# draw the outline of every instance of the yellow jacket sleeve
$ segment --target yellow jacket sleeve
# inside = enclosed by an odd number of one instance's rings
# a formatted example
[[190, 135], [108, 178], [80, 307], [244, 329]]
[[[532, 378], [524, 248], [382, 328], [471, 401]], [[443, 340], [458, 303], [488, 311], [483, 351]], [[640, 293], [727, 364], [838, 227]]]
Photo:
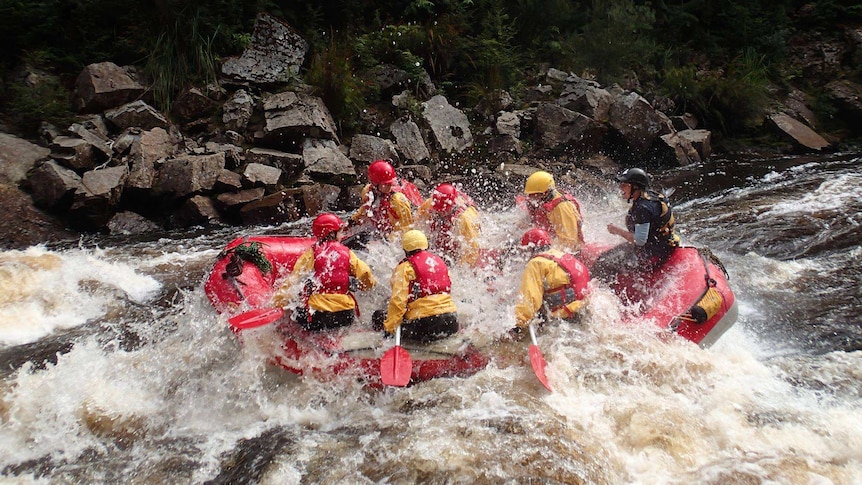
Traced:
[[541, 306], [544, 294], [543, 283], [544, 262], [547, 261], [540, 258], [533, 258], [526, 265], [522, 276], [518, 302], [515, 308], [516, 325], [524, 329], [534, 317]]
[[478, 221], [478, 211], [474, 208], [469, 206], [460, 216], [458, 222], [458, 228], [460, 241], [459, 248], [461, 253], [460, 260], [463, 263], [471, 266], [475, 265], [479, 258], [480, 251], [479, 242], [479, 233], [480, 229]]
[[273, 306], [285, 307], [290, 305], [292, 299], [296, 297], [292, 289], [297, 282], [313, 271], [313, 266], [314, 254], [313, 249], [309, 248], [297, 260], [292, 270], [287, 277], [273, 295], [272, 302]]
[[393, 213], [389, 214], [390, 221], [394, 229], [393, 233], [401, 234], [413, 228], [413, 222], [412, 205], [405, 195], [399, 192], [391, 194], [390, 203]]
[[401, 325], [404, 316], [407, 310], [407, 305], [411, 282], [416, 279], [416, 275], [412, 265], [407, 261], [400, 263], [395, 269], [390, 280], [391, 288], [391, 297], [388, 304], [387, 315], [384, 323], [384, 327], [387, 332], [394, 333], [397, 327]]
[[560, 203], [549, 213], [548, 218], [556, 233], [556, 245], [561, 248], [574, 252], [580, 251], [581, 246], [579, 235], [579, 224], [580, 218], [573, 202], [568, 201], [564, 201]]
[[357, 224], [359, 224], [365, 221], [367, 217], [367, 211], [370, 204], [370, 200], [368, 199], [372, 196], [368, 193], [372, 190], [370, 185], [365, 185], [362, 190], [360, 194], [360, 200], [361, 202], [359, 207], [354, 214], [350, 216], [350, 220]]
[[363, 290], [373, 288], [376, 284], [376, 279], [373, 275], [369, 266], [355, 255], [351, 249], [350, 254], [351, 275], [357, 279], [359, 284], [358, 289]]
[[424, 224], [427, 224], [431, 217], [431, 210], [433, 201], [431, 197], [429, 197], [417, 208], [414, 220], [416, 222], [420, 222]]

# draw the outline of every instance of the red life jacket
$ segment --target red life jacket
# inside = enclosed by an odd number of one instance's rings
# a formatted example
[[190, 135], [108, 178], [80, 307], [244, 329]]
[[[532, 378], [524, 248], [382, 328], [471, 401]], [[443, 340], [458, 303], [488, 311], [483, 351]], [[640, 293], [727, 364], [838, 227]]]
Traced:
[[314, 293], [333, 293], [348, 294], [350, 283], [350, 249], [337, 241], [327, 241], [314, 244], [313, 248], [314, 254], [314, 270], [317, 282], [314, 288]]
[[551, 311], [555, 311], [574, 301], [583, 299], [590, 277], [588, 268], [579, 260], [573, 254], [567, 253], [560, 257], [547, 253], [542, 253], [537, 256], [556, 262], [569, 276], [569, 284], [560, 287], [545, 290], [544, 298], [549, 304]]
[[397, 193], [404, 193], [400, 183], [392, 184], [392, 191], [383, 198], [383, 194], [378, 193], [372, 188], [368, 191], [373, 194], [374, 199], [367, 209], [367, 215], [369, 219], [378, 231], [382, 234], [389, 234], [395, 229], [389, 217], [395, 217], [396, 213], [391, 204], [392, 197]]
[[448, 254], [455, 254], [459, 247], [459, 241], [458, 234], [454, 234], [455, 226], [455, 221], [466, 211], [468, 207], [459, 203], [449, 215], [442, 215], [436, 214], [431, 217], [430, 228], [434, 237], [435, 247]]
[[552, 200], [537, 206], [530, 204], [527, 205], [531, 221], [534, 226], [543, 229], [553, 236], [557, 234], [549, 220], [548, 216], [562, 201], [568, 201], [574, 204], [578, 217], [578, 238], [581, 243], [585, 243], [582, 228], [582, 219], [580, 207], [578, 200], [570, 194], [565, 192], [560, 192], [563, 197], [557, 197]]
[[451, 282], [446, 264], [439, 256], [425, 250], [421, 250], [404, 259], [413, 266], [417, 279], [413, 281], [411, 292], [410, 301], [423, 297], [436, 294], [450, 293], [451, 289]]

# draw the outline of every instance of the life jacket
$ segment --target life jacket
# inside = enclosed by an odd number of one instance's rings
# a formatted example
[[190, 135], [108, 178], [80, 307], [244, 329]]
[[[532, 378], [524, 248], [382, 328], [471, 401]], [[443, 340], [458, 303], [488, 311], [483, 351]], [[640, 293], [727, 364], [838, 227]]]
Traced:
[[[680, 239], [674, 232], [675, 218], [671, 206], [667, 203], [664, 195], [658, 192], [651, 190], [646, 190], [642, 192], [640, 197], [646, 201], [659, 203], [661, 208], [659, 220], [656, 223], [650, 222], [650, 229], [647, 241], [647, 245], [666, 245], [674, 248], [680, 246]], [[626, 225], [628, 230], [633, 232], [635, 224], [630, 215], [626, 216]]]
[[430, 224], [430, 228], [433, 235], [434, 235], [435, 247], [444, 252], [451, 254], [456, 253], [459, 247], [459, 241], [458, 234], [455, 234], [455, 222], [469, 207], [461, 203], [457, 203], [454, 209], [450, 214], [444, 215], [435, 214], [431, 217]]
[[451, 282], [446, 264], [440, 257], [426, 250], [421, 250], [402, 260], [409, 262], [412, 266], [416, 274], [416, 279], [413, 281], [409, 299], [411, 301], [430, 295], [449, 293], [451, 292]]
[[578, 217], [578, 238], [581, 243], [585, 243], [582, 227], [582, 217], [579, 202], [575, 197], [566, 192], [558, 192], [562, 195], [542, 204], [535, 206], [531, 204], [527, 205], [531, 221], [534, 226], [543, 229], [553, 236], [556, 236], [556, 231], [550, 222], [548, 216], [558, 205], [564, 201], [568, 201], [574, 204]]
[[569, 317], [574, 315], [565, 307], [570, 303], [577, 300], [582, 300], [585, 296], [584, 292], [590, 279], [589, 272], [585, 265], [572, 254], [567, 253], [560, 257], [547, 253], [541, 253], [536, 256], [553, 261], [563, 269], [569, 277], [569, 283], [560, 287], [545, 289], [543, 299], [548, 305], [551, 312], [564, 308]]
[[355, 312], [357, 316], [361, 315], [358, 303], [350, 287], [350, 248], [335, 240], [315, 243], [312, 247], [314, 254], [313, 266], [315, 276], [313, 280], [307, 280], [302, 292], [302, 306], [305, 310], [305, 317], [310, 324], [311, 321], [311, 313], [308, 309], [308, 300], [313, 293], [322, 294], [347, 294], [353, 299]]
[[348, 294], [350, 289], [350, 249], [337, 241], [327, 241], [314, 244], [313, 248], [314, 254], [314, 269], [316, 280], [314, 287], [314, 293], [333, 293]]
[[[405, 191], [400, 181], [392, 185], [391, 193], [383, 197], [372, 188], [368, 190], [374, 197], [367, 209], [367, 214], [369, 219], [378, 231], [382, 234], [390, 234], [394, 229], [392, 221], [397, 215], [391, 204], [391, 199], [396, 193], [400, 193], [404, 194], [408, 201], [412, 204], [411, 197], [408, 195], [410, 191]], [[415, 185], [407, 183], [412, 186], [415, 191]]]

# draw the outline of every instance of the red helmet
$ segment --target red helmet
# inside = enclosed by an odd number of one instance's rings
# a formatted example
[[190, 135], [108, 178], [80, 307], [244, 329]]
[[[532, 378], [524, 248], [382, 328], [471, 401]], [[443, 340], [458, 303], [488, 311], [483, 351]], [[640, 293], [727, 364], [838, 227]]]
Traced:
[[334, 232], [336, 232], [342, 228], [344, 224], [340, 218], [334, 214], [328, 213], [323, 213], [316, 217], [312, 224], [312, 232], [315, 237], [319, 239], [322, 239]]
[[436, 212], [445, 212], [455, 205], [457, 194], [457, 190], [453, 185], [446, 183], [442, 183], [436, 187], [432, 194], [432, 209]]
[[391, 164], [383, 160], [376, 160], [368, 167], [368, 177], [371, 183], [375, 185], [388, 184], [393, 184], [396, 180], [396, 174], [394, 169]]
[[539, 247], [546, 247], [551, 246], [551, 240], [548, 234], [544, 229], [534, 228], [525, 232], [521, 240], [521, 246], [524, 247], [530, 246]]

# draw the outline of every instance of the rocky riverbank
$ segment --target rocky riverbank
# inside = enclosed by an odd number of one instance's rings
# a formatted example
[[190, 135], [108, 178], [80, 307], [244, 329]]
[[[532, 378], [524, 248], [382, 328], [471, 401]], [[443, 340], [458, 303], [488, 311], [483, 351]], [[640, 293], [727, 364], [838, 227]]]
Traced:
[[[75, 123], [63, 129], [44, 124], [39, 140], [26, 140], [0, 132], [0, 199], [14, 214], [1, 225], [2, 247], [8, 249], [73, 237], [79, 232], [138, 233], [194, 226], [280, 223], [326, 210], [351, 210], [356, 207], [368, 164], [377, 159], [390, 159], [402, 175], [426, 191], [440, 181], [454, 182], [486, 205], [509, 203], [499, 195], [516, 192], [528, 174], [538, 168], [553, 171], [563, 183], [600, 186], [621, 166], [671, 167], [699, 163], [713, 156], [712, 133], [700, 127], [692, 114], [668, 116], [677, 110], [672, 101], [637, 91], [638, 86], [605, 86], [572, 73], [549, 68], [538, 74], [518, 106], [505, 90], [469, 109], [451, 104], [428, 77], [417, 83], [393, 66], [379, 66], [380, 104], [363, 114], [361, 133], [343, 136], [322, 100], [311, 88], [291, 80], [304, 61], [308, 44], [288, 25], [273, 17], [260, 15], [250, 48], [239, 58], [225, 60], [218, 84], [188, 89], [177, 98], [169, 114], [157, 111], [134, 68], [105, 62], [88, 65], [77, 78], [74, 102], [80, 114]], [[763, 115], [782, 151], [823, 153], [833, 149], [834, 143], [816, 132], [812, 110], [798, 96]]]

